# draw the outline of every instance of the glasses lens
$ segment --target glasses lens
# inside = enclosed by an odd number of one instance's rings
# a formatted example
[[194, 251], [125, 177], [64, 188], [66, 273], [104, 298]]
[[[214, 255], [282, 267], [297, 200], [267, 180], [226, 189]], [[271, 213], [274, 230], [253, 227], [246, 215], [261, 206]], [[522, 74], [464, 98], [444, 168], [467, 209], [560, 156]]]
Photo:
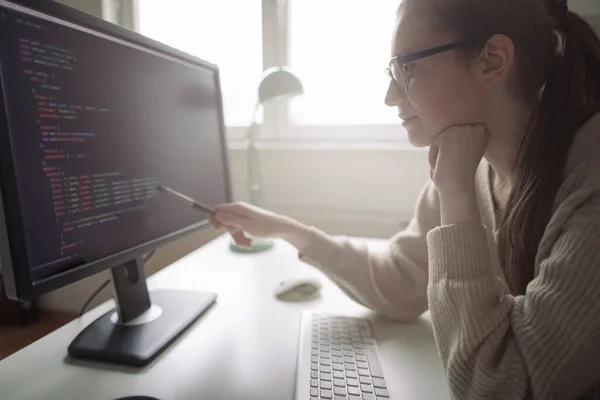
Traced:
[[396, 60], [392, 60], [389, 67], [390, 71], [390, 74], [398, 88], [401, 92], [406, 92], [406, 82], [402, 66]]

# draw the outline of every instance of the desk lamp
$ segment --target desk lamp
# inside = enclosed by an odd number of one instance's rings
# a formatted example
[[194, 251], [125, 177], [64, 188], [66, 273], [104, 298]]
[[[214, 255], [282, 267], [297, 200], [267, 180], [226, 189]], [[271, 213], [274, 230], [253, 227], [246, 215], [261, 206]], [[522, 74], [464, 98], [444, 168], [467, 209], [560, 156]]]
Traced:
[[[266, 202], [264, 197], [261, 172], [258, 152], [256, 148], [256, 142], [260, 128], [260, 124], [258, 121], [258, 115], [259, 111], [266, 103], [277, 100], [286, 100], [304, 93], [303, 87], [299, 79], [291, 72], [287, 68], [281, 67], [273, 67], [265, 71], [259, 86], [258, 95], [258, 101], [254, 111], [252, 124], [249, 129], [246, 138], [248, 140], [247, 155], [247, 172], [249, 203], [262, 208], [266, 208]], [[252, 246], [249, 248], [238, 246], [233, 240], [229, 247], [234, 251], [244, 253], [253, 253], [268, 250], [273, 247], [274, 242], [273, 238], [267, 237], [252, 237]]]

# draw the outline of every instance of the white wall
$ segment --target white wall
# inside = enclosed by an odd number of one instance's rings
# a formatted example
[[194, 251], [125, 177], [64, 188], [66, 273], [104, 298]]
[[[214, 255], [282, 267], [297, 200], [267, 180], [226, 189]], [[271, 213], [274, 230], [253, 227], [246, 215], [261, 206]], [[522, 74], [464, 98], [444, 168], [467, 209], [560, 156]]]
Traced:
[[[268, 207], [299, 219], [306, 223], [316, 225], [331, 233], [380, 237], [388, 237], [397, 231], [401, 223], [410, 218], [416, 197], [428, 178], [427, 152], [402, 145], [381, 143], [376, 145], [325, 146], [321, 145], [275, 145], [261, 149], [261, 164]], [[245, 199], [245, 152], [240, 148], [233, 148], [229, 151], [234, 192], [237, 199]]]
[[102, 12], [103, 0], [57, 0], [58, 2], [85, 12], [98, 17], [102, 17]]
[[600, 14], [600, 1], [596, 0], [569, 0], [568, 4], [570, 9], [582, 15]]
[[569, 0], [569, 8], [583, 16], [594, 28], [600, 36], [600, 0]]

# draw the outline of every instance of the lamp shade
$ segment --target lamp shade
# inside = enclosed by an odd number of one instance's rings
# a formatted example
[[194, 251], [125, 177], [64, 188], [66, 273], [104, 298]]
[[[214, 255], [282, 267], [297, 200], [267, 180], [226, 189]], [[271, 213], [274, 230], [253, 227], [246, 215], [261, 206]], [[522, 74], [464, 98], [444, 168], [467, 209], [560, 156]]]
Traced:
[[259, 87], [259, 100], [260, 104], [279, 98], [288, 98], [297, 96], [303, 94], [304, 92], [303, 86], [297, 76], [284, 67], [273, 67], [265, 71]]

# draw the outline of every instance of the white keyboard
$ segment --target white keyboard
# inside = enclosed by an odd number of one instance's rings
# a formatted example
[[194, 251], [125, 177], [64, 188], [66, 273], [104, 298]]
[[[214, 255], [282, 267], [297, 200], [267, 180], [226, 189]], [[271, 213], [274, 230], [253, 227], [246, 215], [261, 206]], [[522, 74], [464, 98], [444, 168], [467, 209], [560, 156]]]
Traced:
[[380, 363], [378, 345], [374, 338], [370, 321], [366, 319], [315, 313], [306, 310], [302, 315], [299, 348], [295, 400], [390, 400], [385, 380]]

